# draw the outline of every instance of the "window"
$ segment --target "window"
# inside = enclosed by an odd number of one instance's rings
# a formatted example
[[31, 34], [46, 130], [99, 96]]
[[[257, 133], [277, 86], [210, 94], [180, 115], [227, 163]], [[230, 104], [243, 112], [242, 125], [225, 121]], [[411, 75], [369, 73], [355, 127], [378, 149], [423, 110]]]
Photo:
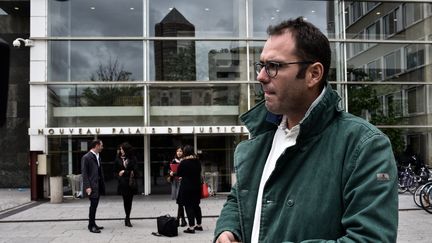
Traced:
[[363, 13], [363, 2], [355, 2], [353, 3], [352, 4], [352, 21], [353, 23], [361, 17]]
[[402, 103], [401, 92], [396, 92], [385, 97], [386, 101], [386, 109], [385, 111], [387, 116], [393, 116], [400, 117], [402, 114]]
[[375, 81], [382, 80], [382, 75], [381, 60], [376, 60], [367, 64], [367, 70], [368, 76], [371, 81]]
[[417, 44], [413, 44], [406, 47], [405, 46], [406, 61], [406, 65], [407, 69], [411, 69], [425, 64], [425, 49], [424, 45]]
[[[366, 39], [371, 40], [375, 40], [380, 39], [380, 21], [378, 21], [373, 24], [367, 27], [366, 29], [366, 33], [365, 35]], [[377, 44], [371, 43], [369, 43], [367, 44], [369, 48], [376, 45]]]
[[408, 110], [408, 114], [413, 114], [420, 113], [424, 112], [424, 102], [425, 98], [424, 93], [424, 86], [419, 86], [407, 90], [407, 101], [408, 103], [407, 108]]
[[404, 16], [405, 26], [408, 26], [418, 21], [418, 20], [422, 19], [422, 5], [418, 3], [407, 3], [403, 5], [404, 12]]
[[389, 54], [384, 57], [385, 75], [385, 77], [391, 77], [401, 72], [401, 53], [400, 49]]
[[391, 36], [392, 35], [399, 31], [401, 31], [403, 26], [402, 23], [402, 14], [400, 8], [396, 8], [395, 10], [391, 12], [383, 18], [384, 24], [383, 22], [384, 28], [384, 33], [385, 37]]

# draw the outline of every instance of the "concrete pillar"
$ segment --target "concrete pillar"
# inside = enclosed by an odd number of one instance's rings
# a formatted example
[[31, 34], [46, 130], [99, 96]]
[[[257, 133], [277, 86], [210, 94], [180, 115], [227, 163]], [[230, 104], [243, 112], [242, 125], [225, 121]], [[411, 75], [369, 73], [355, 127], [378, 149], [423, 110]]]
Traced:
[[53, 203], [61, 203], [63, 198], [63, 180], [62, 176], [57, 176], [53, 177], [50, 177], [50, 202]]

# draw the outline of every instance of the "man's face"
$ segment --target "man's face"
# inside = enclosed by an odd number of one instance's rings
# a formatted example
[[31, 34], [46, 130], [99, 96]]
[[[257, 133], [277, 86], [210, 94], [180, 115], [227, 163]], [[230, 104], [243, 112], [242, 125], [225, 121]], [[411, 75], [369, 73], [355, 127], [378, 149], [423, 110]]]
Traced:
[[[304, 79], [297, 79], [296, 76], [301, 68], [301, 64], [289, 64], [278, 68], [277, 76], [271, 79], [267, 74], [264, 67], [260, 72], [257, 77], [261, 84], [264, 92], [267, 110], [275, 114], [288, 114], [292, 112], [296, 112], [304, 109], [304, 95], [307, 89]], [[304, 61], [294, 55], [295, 46], [295, 42], [290, 32], [286, 32], [280, 35], [270, 36], [266, 42], [260, 57], [260, 61], [264, 63], [272, 61], [275, 62], [287, 62]]]
[[97, 144], [95, 148], [98, 153], [100, 153], [103, 149], [103, 144], [101, 140], [100, 144]]

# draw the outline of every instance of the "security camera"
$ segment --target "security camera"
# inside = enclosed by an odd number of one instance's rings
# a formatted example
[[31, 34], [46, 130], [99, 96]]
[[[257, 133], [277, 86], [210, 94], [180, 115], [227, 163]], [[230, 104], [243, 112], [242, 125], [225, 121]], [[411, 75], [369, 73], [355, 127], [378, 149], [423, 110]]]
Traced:
[[21, 43], [23, 43], [25, 47], [33, 46], [33, 41], [28, 39], [18, 38], [14, 40], [12, 44], [13, 44], [14, 47], [19, 48], [21, 47]]
[[21, 42], [17, 39], [13, 41], [13, 46], [19, 48], [21, 46]]

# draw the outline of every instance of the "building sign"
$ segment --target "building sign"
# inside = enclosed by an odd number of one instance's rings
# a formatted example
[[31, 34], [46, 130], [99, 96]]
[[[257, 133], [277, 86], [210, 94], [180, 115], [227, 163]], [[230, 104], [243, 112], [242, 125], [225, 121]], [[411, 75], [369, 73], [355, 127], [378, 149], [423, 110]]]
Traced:
[[83, 127], [61, 128], [29, 128], [29, 135], [61, 136], [62, 135], [135, 135], [158, 134], [247, 134], [248, 132], [247, 128], [243, 126], [194, 126], [164, 127], [159, 126], [155, 127], [103, 127], [99, 128], [95, 127]]

